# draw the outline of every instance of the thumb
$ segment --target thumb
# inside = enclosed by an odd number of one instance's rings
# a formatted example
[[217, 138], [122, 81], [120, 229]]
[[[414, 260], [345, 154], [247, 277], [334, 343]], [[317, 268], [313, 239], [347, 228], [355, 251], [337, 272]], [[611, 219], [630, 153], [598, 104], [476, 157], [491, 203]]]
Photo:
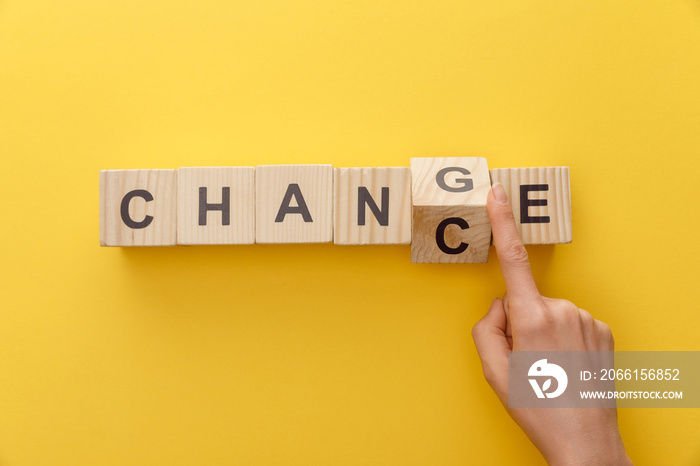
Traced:
[[486, 380], [503, 403], [507, 405], [508, 369], [508, 354], [511, 348], [506, 335], [507, 321], [507, 316], [501, 299], [497, 298], [493, 301], [487, 314], [475, 324], [472, 330], [472, 334], [478, 354], [480, 358], [484, 375]]

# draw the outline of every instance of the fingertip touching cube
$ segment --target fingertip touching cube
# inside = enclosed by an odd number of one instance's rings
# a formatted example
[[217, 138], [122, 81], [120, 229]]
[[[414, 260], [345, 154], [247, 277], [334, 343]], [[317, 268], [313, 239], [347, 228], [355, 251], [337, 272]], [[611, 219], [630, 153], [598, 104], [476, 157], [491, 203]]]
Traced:
[[493, 182], [500, 182], [503, 186], [512, 207], [517, 227], [524, 244], [532, 245], [572, 243], [572, 226], [569, 166], [553, 166], [551, 167], [503, 168], [491, 169], [491, 177]]

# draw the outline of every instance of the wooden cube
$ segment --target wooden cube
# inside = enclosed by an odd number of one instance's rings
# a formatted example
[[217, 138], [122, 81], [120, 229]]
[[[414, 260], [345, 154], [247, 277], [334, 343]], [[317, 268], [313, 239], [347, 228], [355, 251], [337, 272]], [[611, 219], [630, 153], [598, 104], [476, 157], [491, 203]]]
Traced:
[[100, 175], [100, 246], [166, 246], [175, 245], [177, 228], [176, 219], [177, 212], [176, 203], [177, 170], [156, 169], [154, 170], [101, 170]]
[[411, 243], [411, 176], [410, 169], [406, 167], [388, 168], [371, 168], [335, 168], [334, 173], [334, 243], [340, 245], [407, 244]]
[[503, 185], [509, 201], [511, 203], [517, 226], [524, 244], [545, 244], [568, 243], [572, 242], [572, 227], [569, 167], [537, 167], [533, 168], [514, 168], [492, 169], [491, 176], [494, 183], [499, 182]]
[[256, 243], [318, 243], [331, 242], [333, 234], [333, 219], [332, 215], [333, 201], [333, 165], [271, 165], [256, 167]]
[[251, 167], [188, 167], [178, 169], [178, 226], [177, 243], [182, 245], [255, 244], [255, 169]]
[[486, 209], [486, 200], [491, 185], [486, 159], [478, 157], [454, 157], [450, 158], [411, 158], [413, 209], [413, 219], [411, 252], [412, 262], [469, 263], [483, 263], [488, 261], [491, 232], [491, 228]]

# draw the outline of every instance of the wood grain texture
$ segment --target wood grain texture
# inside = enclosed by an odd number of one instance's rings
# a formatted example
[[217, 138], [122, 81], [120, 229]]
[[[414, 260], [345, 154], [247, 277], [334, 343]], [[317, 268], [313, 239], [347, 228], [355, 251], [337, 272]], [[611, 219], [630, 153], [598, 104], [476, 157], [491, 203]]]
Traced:
[[[366, 168], [335, 168], [334, 173], [334, 243], [341, 245], [402, 244], [411, 244], [411, 173], [408, 167], [385, 168], [379, 167], [368, 167]], [[361, 202], [364, 206], [363, 226], [358, 216], [360, 209], [360, 192], [369, 194], [381, 213], [380, 218], [383, 222], [386, 214], [386, 225], [382, 225], [365, 201]], [[388, 194], [387, 212], [382, 211], [383, 188]], [[360, 191], [361, 187], [367, 191]]]
[[[488, 261], [491, 232], [491, 228], [486, 209], [481, 206], [432, 206], [428, 207], [414, 206], [413, 211], [413, 237], [411, 247], [411, 258], [413, 263], [484, 263]], [[462, 254], [447, 254], [438, 247], [436, 239], [436, 232], [439, 224], [444, 220], [449, 218], [461, 218], [467, 221], [468, 228], [464, 229], [457, 225], [451, 224], [444, 229], [444, 243], [451, 248], [457, 248], [463, 243], [468, 245]]]
[[[411, 158], [413, 209], [411, 257], [413, 262], [464, 263], [482, 263], [488, 261], [491, 230], [486, 209], [486, 199], [491, 185], [486, 159], [478, 157], [454, 157], [450, 158]], [[447, 220], [447, 226], [441, 229], [440, 225]], [[446, 219], [462, 219], [455, 222]], [[440, 244], [441, 237], [445, 242]], [[461, 226], [458, 221], [465, 222]]]
[[[100, 175], [100, 246], [166, 246], [175, 245], [177, 228], [176, 219], [177, 213], [176, 204], [177, 170], [155, 169], [153, 170], [101, 170]], [[128, 203], [128, 217], [137, 223], [146, 221], [150, 223], [143, 228], [131, 228], [122, 220], [121, 209], [124, 196], [135, 190], [145, 190], [154, 198], [148, 201], [141, 196], [135, 196]], [[149, 215], [153, 220], [147, 221]]]
[[[333, 238], [333, 165], [270, 165], [256, 167], [256, 243], [316, 243], [331, 242]], [[277, 221], [285, 196], [291, 190], [291, 185], [297, 185], [310, 214], [311, 221], [305, 221], [301, 213], [287, 213], [281, 221]], [[290, 207], [299, 207], [297, 196], [291, 199]]]
[[[487, 160], [481, 157], [423, 157], [419, 158], [411, 158], [410, 165], [413, 179], [412, 188], [413, 204], [420, 206], [471, 205], [486, 205], [486, 199], [491, 186], [490, 181]], [[451, 192], [439, 188], [436, 177], [441, 170], [448, 167], [455, 167], [468, 170], [470, 174], [463, 174], [456, 171], [451, 171], [445, 174], [444, 179], [446, 186], [458, 189], [464, 185], [462, 180], [471, 179], [473, 183], [473, 189], [461, 192]]]
[[[177, 244], [184, 245], [251, 244], [255, 243], [255, 167], [183, 167], [178, 170], [178, 225]], [[225, 193], [228, 204], [227, 214], [221, 210], [207, 210], [206, 204], [223, 204]], [[200, 206], [200, 188], [206, 188], [206, 201]], [[200, 219], [202, 212], [206, 213], [203, 219], [207, 224], [202, 225]]]
[[[499, 182], [504, 186], [508, 199], [512, 206], [518, 229], [525, 244], [547, 244], [568, 243], [572, 242], [572, 224], [569, 167], [552, 167], [514, 168], [491, 169], [491, 176], [494, 183]], [[520, 212], [527, 212], [528, 217], [539, 217], [540, 221], [544, 221], [544, 217], [549, 217], [548, 222], [544, 223], [524, 223]], [[539, 185], [539, 190], [532, 190], [528, 192], [528, 201], [521, 198], [521, 186], [532, 186]], [[523, 205], [537, 200], [543, 200], [547, 205]], [[547, 186], [545, 191], [542, 185]]]

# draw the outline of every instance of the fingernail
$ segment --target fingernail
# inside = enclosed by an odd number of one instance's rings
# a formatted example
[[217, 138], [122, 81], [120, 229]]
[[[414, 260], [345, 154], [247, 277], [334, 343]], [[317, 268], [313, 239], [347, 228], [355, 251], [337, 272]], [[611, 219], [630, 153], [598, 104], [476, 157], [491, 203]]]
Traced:
[[492, 185], [492, 190], [494, 197], [496, 201], [502, 204], [506, 204], [508, 201], [507, 202], [507, 197], [504, 189], [501, 183], [497, 182]]

